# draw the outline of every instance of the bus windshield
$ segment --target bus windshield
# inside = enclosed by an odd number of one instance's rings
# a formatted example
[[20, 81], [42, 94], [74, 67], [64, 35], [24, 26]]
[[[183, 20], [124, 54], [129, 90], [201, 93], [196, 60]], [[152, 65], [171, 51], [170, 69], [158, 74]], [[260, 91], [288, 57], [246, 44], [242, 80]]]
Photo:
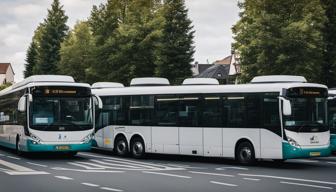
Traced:
[[292, 116], [284, 116], [284, 124], [285, 128], [297, 132], [315, 132], [326, 131], [328, 130], [326, 112], [326, 98], [302, 97], [295, 98], [289, 98], [292, 108]]
[[48, 131], [76, 131], [92, 129], [93, 126], [92, 121], [92, 111], [91, 102], [92, 102], [90, 97], [34, 97], [33, 101], [30, 106], [30, 127], [33, 129]]

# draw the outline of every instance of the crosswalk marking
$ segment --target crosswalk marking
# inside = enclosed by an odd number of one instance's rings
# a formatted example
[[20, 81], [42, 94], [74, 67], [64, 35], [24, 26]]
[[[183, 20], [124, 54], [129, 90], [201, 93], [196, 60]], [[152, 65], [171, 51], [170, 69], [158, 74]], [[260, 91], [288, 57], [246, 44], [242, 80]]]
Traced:
[[0, 165], [2, 165], [10, 169], [4, 169], [0, 170], [10, 175], [38, 175], [49, 174], [49, 173], [42, 171], [36, 171], [32, 169], [16, 164], [2, 160], [0, 158]]

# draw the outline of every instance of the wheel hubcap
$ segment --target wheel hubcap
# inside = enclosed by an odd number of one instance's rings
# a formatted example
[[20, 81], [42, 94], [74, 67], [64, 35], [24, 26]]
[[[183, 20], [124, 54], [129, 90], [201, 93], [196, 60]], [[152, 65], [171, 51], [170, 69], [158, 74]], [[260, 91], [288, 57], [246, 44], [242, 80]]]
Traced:
[[119, 154], [124, 154], [126, 149], [126, 143], [123, 141], [119, 141], [117, 146], [117, 150]]
[[135, 155], [139, 155], [142, 154], [143, 150], [143, 146], [142, 143], [138, 142], [136, 142], [135, 144], [134, 142], [133, 148], [133, 152]]
[[247, 148], [249, 147], [245, 147], [241, 150], [240, 155], [241, 159], [244, 160], [250, 160], [252, 157], [252, 153], [251, 149]]

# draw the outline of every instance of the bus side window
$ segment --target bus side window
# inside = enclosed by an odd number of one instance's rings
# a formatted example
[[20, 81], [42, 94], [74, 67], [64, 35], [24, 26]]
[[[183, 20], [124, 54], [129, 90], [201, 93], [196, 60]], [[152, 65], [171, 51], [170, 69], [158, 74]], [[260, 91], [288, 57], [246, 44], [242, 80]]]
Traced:
[[140, 96], [131, 96], [131, 100], [129, 110], [130, 108], [129, 114], [130, 112], [130, 124], [133, 125], [152, 125], [153, 123], [154, 103], [154, 96], [144, 95]]
[[185, 97], [180, 97], [180, 101], [178, 114], [179, 120], [179, 126], [186, 127], [197, 127], [199, 118], [198, 119], [199, 112], [198, 114], [199, 109], [199, 105], [200, 99], [198, 96], [183, 96]]
[[201, 119], [202, 123], [201, 123], [203, 127], [221, 127], [222, 122], [221, 121], [221, 98], [218, 96], [205, 96], [204, 99], [202, 109], [202, 115]]
[[273, 129], [271, 130], [278, 132], [280, 135], [281, 131], [281, 128], [279, 110], [279, 100], [276, 96], [272, 97], [268, 96], [263, 98], [262, 109], [263, 107], [263, 114], [262, 118], [263, 122], [263, 127]]
[[243, 96], [229, 96], [227, 97], [223, 97], [223, 119], [224, 127], [243, 127], [245, 126], [246, 116], [245, 97]]
[[155, 112], [157, 124], [159, 126], [173, 126], [177, 125], [177, 112], [179, 100], [176, 96], [157, 96], [156, 99], [156, 110]]
[[247, 126], [250, 128], [260, 128], [260, 111], [261, 113], [260, 100], [261, 98], [256, 94], [249, 94], [248, 96], [247, 94], [245, 101], [246, 99], [245, 105], [246, 103], [247, 121], [246, 127]]

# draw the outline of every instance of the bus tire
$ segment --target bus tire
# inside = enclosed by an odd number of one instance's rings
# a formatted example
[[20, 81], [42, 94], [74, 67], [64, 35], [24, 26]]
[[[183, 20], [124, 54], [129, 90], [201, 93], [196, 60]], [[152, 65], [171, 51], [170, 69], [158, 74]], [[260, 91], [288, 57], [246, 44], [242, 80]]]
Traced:
[[143, 139], [139, 138], [141, 137], [137, 137], [133, 139], [132, 138], [131, 145], [131, 153], [133, 157], [138, 159], [143, 158], [144, 158], [145, 154], [145, 147]]
[[24, 154], [23, 153], [20, 148], [20, 138], [18, 135], [16, 138], [16, 146], [15, 150], [16, 154], [20, 156]]
[[120, 136], [116, 138], [114, 147], [114, 151], [118, 156], [122, 156], [123, 157], [127, 156], [129, 152], [128, 148], [128, 144], [126, 138], [122, 136]]
[[247, 165], [250, 165], [255, 163], [255, 153], [253, 145], [248, 141], [244, 141], [240, 143], [239, 144], [236, 149], [236, 159], [239, 163]]

